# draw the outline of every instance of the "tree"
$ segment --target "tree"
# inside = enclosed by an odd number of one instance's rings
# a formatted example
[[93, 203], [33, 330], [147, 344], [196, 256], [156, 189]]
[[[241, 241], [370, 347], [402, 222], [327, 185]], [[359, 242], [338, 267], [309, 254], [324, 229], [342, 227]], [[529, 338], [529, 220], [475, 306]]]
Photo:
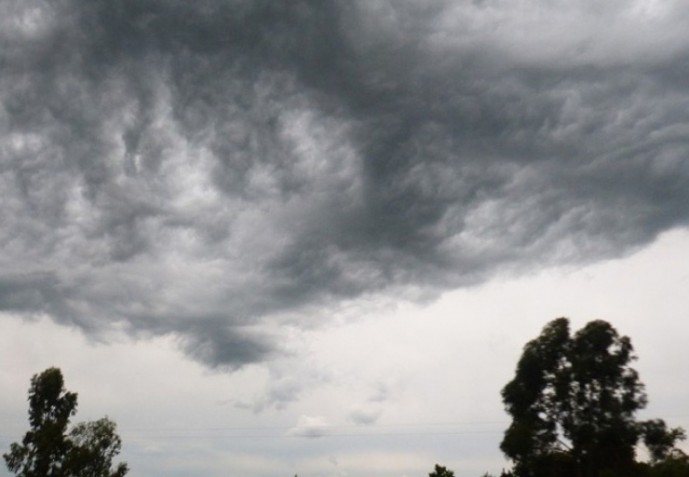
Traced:
[[73, 469], [81, 469], [76, 475], [80, 477], [98, 477], [102, 476], [113, 477], [123, 477], [128, 471], [126, 464], [120, 463], [115, 469], [111, 470], [113, 459], [119, 454], [121, 446], [121, 440], [116, 433], [116, 424], [107, 418], [102, 418], [96, 421], [77, 424], [69, 433], [69, 438], [73, 446], [67, 461], [67, 467]]
[[675, 450], [661, 461], [655, 462], [650, 468], [649, 477], [685, 477], [689, 475], [689, 457], [681, 451]]
[[676, 457], [681, 460], [681, 459], [675, 452], [674, 446], [676, 441], [685, 439], [685, 434], [682, 428], [668, 429], [664, 421], [660, 419], [655, 419], [641, 423], [641, 428], [643, 431], [643, 440], [645, 445], [649, 451], [652, 462], [656, 464], [670, 457]]
[[29, 392], [29, 418], [30, 428], [20, 443], [11, 443], [10, 452], [3, 455], [9, 470], [19, 477], [123, 477], [128, 471], [127, 465], [122, 463], [112, 470], [112, 460], [120, 451], [121, 441], [116, 432], [116, 424], [106, 418], [95, 421], [78, 424], [68, 431], [70, 418], [76, 413], [77, 401], [77, 394], [65, 391], [63, 377], [59, 368], [50, 368], [39, 374], [32, 377]]
[[454, 477], [454, 473], [453, 471], [446, 468], [446, 467], [435, 464], [435, 467], [433, 472], [429, 473], [429, 477]]
[[571, 337], [569, 330], [569, 320], [560, 317], [546, 325], [539, 337], [527, 343], [518, 363], [514, 379], [503, 388], [502, 395], [506, 410], [513, 418], [501, 444], [501, 450], [515, 462], [514, 474], [518, 477], [565, 476], [580, 477], [598, 477], [604, 475], [634, 475], [638, 466], [635, 457], [636, 444], [642, 439], [647, 445], [653, 458], [659, 460], [667, 456], [684, 433], [681, 429], [668, 429], [662, 420], [640, 422], [635, 419], [635, 413], [647, 404], [647, 396], [637, 373], [630, 365], [635, 358], [629, 338], [619, 335], [609, 323], [600, 320], [591, 322]]

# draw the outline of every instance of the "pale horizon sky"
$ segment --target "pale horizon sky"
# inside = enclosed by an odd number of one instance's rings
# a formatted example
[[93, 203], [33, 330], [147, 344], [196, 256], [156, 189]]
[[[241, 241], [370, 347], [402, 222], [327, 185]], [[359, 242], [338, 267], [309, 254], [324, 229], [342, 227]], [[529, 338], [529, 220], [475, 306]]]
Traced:
[[664, 234], [656, 243], [630, 256], [583, 267], [554, 268], [530, 275], [500, 279], [471, 289], [450, 292], [431, 304], [367, 303], [338, 313], [332, 326], [298, 330], [284, 336], [292, 354], [233, 372], [213, 371], [185, 358], [174, 336], [134, 339], [115, 333], [98, 341], [89, 340], [79, 331], [54, 324], [44, 317], [28, 322], [7, 316], [0, 322], [0, 356], [4, 365], [0, 443], [5, 448], [28, 429], [26, 395], [30, 376], [52, 365], [62, 368], [68, 389], [79, 393], [79, 411], [73, 422], [108, 416], [115, 420], [124, 443], [121, 459], [129, 462], [132, 475], [221, 475], [380, 476], [426, 475], [436, 462], [453, 469], [458, 477], [496, 473], [508, 465], [497, 447], [509, 421], [501, 406], [499, 391], [511, 378], [523, 345], [538, 334], [543, 325], [557, 316], [569, 316], [574, 331], [593, 319], [605, 319], [633, 341], [639, 359], [634, 364], [647, 388], [649, 405], [639, 418], [664, 418], [669, 425], [689, 428], [687, 372], [685, 320], [680, 310], [686, 305], [689, 262], [676, 259], [689, 253], [689, 231], [682, 229]]
[[31, 376], [52, 365], [62, 368], [68, 389], [79, 392], [79, 421], [108, 415], [118, 423], [131, 476], [399, 476], [426, 475], [436, 462], [455, 470], [457, 476], [477, 476], [509, 466], [497, 448], [507, 424], [498, 392], [511, 378], [523, 345], [553, 318], [568, 316], [575, 331], [592, 319], [605, 319], [633, 341], [651, 405], [642, 413], [689, 429], [686, 346], [689, 258], [689, 8], [681, 1], [442, 0], [264, 1], [233, 0], [169, 1], [0, 0], [0, 342], [0, 445], [4, 450], [26, 430], [26, 393]]

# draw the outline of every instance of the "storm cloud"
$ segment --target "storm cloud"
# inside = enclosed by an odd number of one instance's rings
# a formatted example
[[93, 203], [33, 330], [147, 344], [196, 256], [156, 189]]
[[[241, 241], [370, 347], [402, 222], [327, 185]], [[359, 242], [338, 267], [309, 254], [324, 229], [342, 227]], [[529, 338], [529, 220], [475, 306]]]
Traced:
[[585, 263], [629, 253], [669, 229], [686, 225], [689, 218], [689, 35], [685, 27], [689, 9], [680, 2], [515, 2], [496, 0], [468, 2], [363, 1], [78, 1], [3, 0], [0, 5], [0, 188], [4, 200], [0, 212], [0, 309], [29, 316], [44, 315], [96, 335], [115, 327], [136, 335], [175, 334], [192, 356], [210, 365], [234, 367], [264, 359], [279, 348], [272, 319], [310, 309], [326, 315], [329, 307], [370, 294], [425, 296], [535, 267]]

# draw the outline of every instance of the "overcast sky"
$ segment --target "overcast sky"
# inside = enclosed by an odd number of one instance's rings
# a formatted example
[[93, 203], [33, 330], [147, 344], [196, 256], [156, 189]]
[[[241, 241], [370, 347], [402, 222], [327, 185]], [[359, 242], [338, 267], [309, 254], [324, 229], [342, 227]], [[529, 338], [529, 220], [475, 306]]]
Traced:
[[119, 423], [132, 476], [220, 475], [381, 476], [426, 475], [437, 461], [455, 469], [459, 477], [498, 471], [506, 464], [497, 447], [506, 423], [498, 392], [511, 377], [522, 345], [555, 316], [570, 316], [575, 329], [594, 318], [607, 319], [636, 344], [642, 380], [647, 383], [652, 410], [671, 424], [689, 427], [685, 314], [689, 281], [689, 8], [684, 2], [644, 0], [306, 1], [172, 1], [0, 0], [0, 358], [0, 443], [4, 448], [24, 432], [26, 391], [31, 375], [53, 364], [62, 368], [69, 388], [78, 392], [83, 419], [109, 415]]

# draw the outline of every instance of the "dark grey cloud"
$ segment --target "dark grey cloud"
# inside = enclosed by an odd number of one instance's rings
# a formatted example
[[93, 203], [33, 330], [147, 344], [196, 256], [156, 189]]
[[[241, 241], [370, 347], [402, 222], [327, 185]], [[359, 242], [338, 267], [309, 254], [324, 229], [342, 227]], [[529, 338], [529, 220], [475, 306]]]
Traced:
[[45, 314], [95, 334], [117, 324], [134, 334], [177, 334], [191, 355], [212, 365], [233, 366], [262, 360], [277, 348], [270, 317], [328, 306], [366, 294], [421, 290], [431, 293], [486, 280], [498, 273], [619, 256], [646, 244], [664, 230], [687, 225], [689, 196], [689, 78], [685, 22], [689, 9], [678, 2], [529, 2], [440, 2], [216, 1], [180, 2], [152, 1], [6, 0], [0, 4], [0, 135], [1, 230], [0, 309], [25, 314]]

